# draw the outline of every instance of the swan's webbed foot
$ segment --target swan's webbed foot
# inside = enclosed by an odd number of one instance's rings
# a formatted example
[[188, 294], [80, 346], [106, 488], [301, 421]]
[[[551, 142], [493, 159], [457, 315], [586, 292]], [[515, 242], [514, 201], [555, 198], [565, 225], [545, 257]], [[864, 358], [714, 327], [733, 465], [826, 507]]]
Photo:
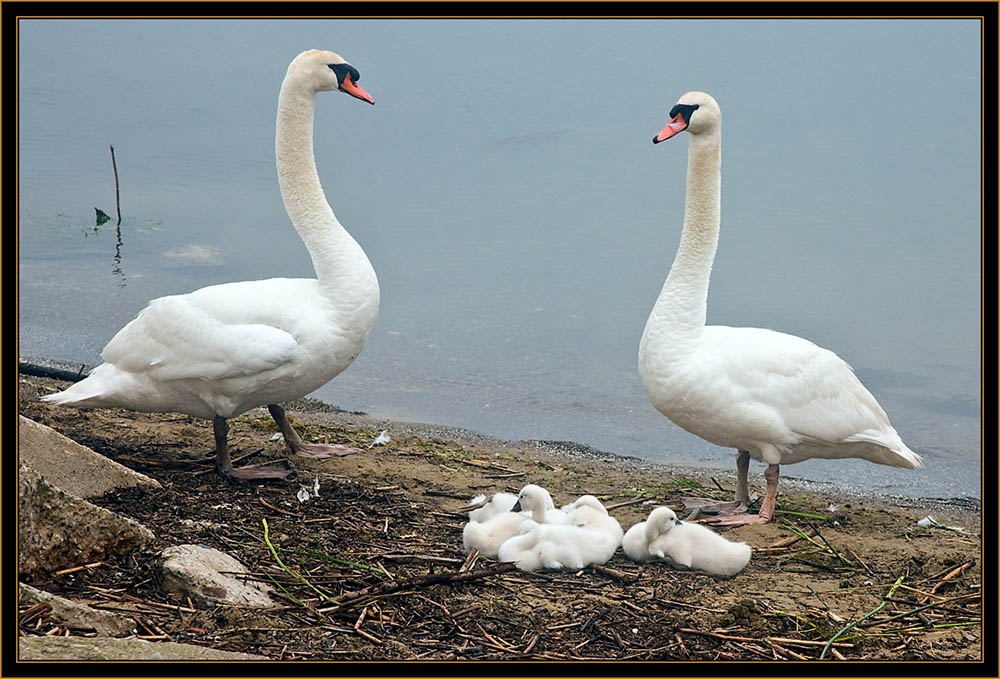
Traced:
[[284, 480], [298, 472], [287, 462], [281, 463], [263, 463], [234, 468], [225, 471], [220, 468], [218, 472], [223, 476], [232, 481], [241, 482], [256, 480]]
[[779, 474], [779, 464], [770, 464], [765, 472], [765, 478], [767, 482], [767, 488], [758, 515], [727, 513], [722, 513], [714, 523], [714, 525], [725, 526], [767, 523], [772, 519], [775, 513]]
[[761, 524], [768, 523], [771, 518], [758, 514], [720, 514], [716, 519], [711, 520], [712, 526], [733, 526], [740, 525]]
[[322, 459], [337, 456], [343, 456], [364, 452], [362, 449], [342, 444], [305, 444], [292, 426], [283, 408], [275, 403], [267, 406], [269, 411], [282, 434], [285, 442], [292, 454], [311, 459]]
[[336, 456], [345, 456], [358, 453], [364, 453], [362, 449], [342, 444], [305, 444], [304, 443], [293, 448], [293, 453], [302, 457], [316, 459], [321, 459]]
[[230, 481], [240, 483], [253, 480], [284, 480], [297, 472], [287, 460], [276, 463], [261, 463], [234, 468], [227, 444], [227, 437], [229, 429], [227, 420], [221, 416], [216, 415], [213, 420], [213, 425], [216, 447], [216, 469], [219, 474]]
[[[746, 514], [747, 507], [758, 499], [756, 494], [750, 494], [747, 479], [750, 456], [749, 451], [739, 450], [737, 458], [737, 479], [736, 500], [732, 503], [717, 503], [713, 501], [710, 506], [716, 508], [699, 507], [704, 511], [714, 513], [718, 510], [719, 516], [711, 522], [717, 526], [729, 526], [767, 523], [773, 518], [775, 511], [779, 473], [779, 465], [770, 463], [764, 475], [767, 482], [767, 488], [758, 515]], [[736, 508], [726, 509], [726, 504], [736, 504]]]
[[731, 501], [722, 501], [698, 497], [682, 497], [681, 501], [687, 509], [697, 509], [705, 513], [733, 514], [737, 514], [745, 512], [747, 508], [746, 503], [737, 500]]

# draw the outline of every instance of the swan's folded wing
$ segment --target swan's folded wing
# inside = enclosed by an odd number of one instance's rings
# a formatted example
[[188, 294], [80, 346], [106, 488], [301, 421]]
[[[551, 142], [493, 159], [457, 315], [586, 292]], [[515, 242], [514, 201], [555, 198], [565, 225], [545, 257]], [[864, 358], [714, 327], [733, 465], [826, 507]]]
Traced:
[[729, 366], [724, 373], [731, 382], [736, 402], [742, 394], [776, 413], [792, 435], [803, 441], [828, 444], [850, 441], [861, 432], [872, 430], [879, 431], [890, 427], [888, 417], [876, 400], [855, 375], [850, 365], [834, 353], [800, 337], [758, 328], [733, 328], [728, 334], [716, 331], [719, 326], [709, 326], [714, 329], [710, 337], [720, 343], [711, 350], [724, 357]]
[[856, 376], [850, 365], [831, 351], [816, 347], [815, 351], [801, 357], [797, 372], [794, 376], [789, 376], [784, 394], [784, 402], [780, 405], [786, 424], [792, 432], [806, 442], [821, 444], [845, 443], [854, 440], [859, 433], [867, 431], [880, 431], [891, 429], [888, 417], [877, 401]]
[[253, 375], [275, 368], [291, 360], [298, 347], [295, 337], [280, 328], [260, 323], [223, 322], [202, 305], [192, 303], [186, 295], [156, 298], [108, 343], [102, 354], [104, 361], [129, 372], [146, 373], [158, 380], [193, 379], [215, 380]]
[[891, 428], [887, 415], [875, 399], [856, 377], [851, 369], [844, 362], [842, 370], [823, 372], [812, 381], [813, 390], [799, 404], [791, 404], [787, 412], [787, 422], [791, 430], [802, 437], [804, 441], [818, 443], [844, 443], [856, 440], [859, 434], [869, 431], [883, 431]]

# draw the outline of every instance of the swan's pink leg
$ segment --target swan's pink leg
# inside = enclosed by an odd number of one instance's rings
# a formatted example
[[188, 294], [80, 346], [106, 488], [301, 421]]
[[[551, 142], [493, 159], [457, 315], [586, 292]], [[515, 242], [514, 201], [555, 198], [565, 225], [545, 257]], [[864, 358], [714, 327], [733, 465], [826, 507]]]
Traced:
[[714, 524], [721, 526], [766, 523], [774, 517], [779, 477], [779, 464], [770, 464], [765, 472], [765, 478], [767, 482], [767, 489], [758, 515], [744, 515], [720, 515], [719, 520]]
[[733, 515], [745, 512], [749, 501], [748, 483], [747, 479], [750, 456], [749, 451], [739, 451], [737, 458], [737, 483], [734, 501], [719, 501], [706, 498], [686, 497], [680, 499], [687, 509], [699, 509], [707, 513], [715, 513]]
[[213, 426], [216, 448], [216, 467], [220, 475], [232, 480], [240, 481], [253, 480], [276, 479], [283, 480], [295, 471], [286, 465], [278, 464], [261, 464], [249, 465], [234, 469], [228, 449], [227, 440], [229, 428], [226, 418], [216, 415], [213, 420]]

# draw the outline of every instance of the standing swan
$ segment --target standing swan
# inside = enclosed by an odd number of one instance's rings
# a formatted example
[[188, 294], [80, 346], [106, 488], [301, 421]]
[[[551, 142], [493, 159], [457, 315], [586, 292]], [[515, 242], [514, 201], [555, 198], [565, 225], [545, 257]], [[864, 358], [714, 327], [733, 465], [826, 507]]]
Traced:
[[279, 94], [275, 149], [278, 178], [284, 205], [295, 228], [310, 253], [316, 273], [316, 279], [277, 278], [209, 286], [190, 293], [154, 299], [106, 345], [102, 353], [103, 362], [84, 379], [64, 391], [43, 397], [45, 401], [82, 407], [119, 407], [148, 412], [178, 412], [213, 420], [217, 469], [221, 475], [235, 480], [284, 478], [293, 472], [285, 466], [250, 465], [234, 469], [227, 446], [228, 419], [260, 405], [267, 405], [292, 453], [315, 458], [359, 452], [346, 446], [303, 443], [278, 403], [312, 393], [347, 368], [363, 348], [377, 316], [380, 295], [376, 275], [363, 250], [337, 220], [327, 202], [316, 171], [312, 137], [316, 92], [338, 90], [374, 105], [374, 99], [358, 85], [360, 72], [336, 53], [311, 49], [297, 56], [289, 66]]
[[717, 503], [718, 507], [744, 511], [749, 500], [747, 477], [750, 456], [767, 463], [767, 490], [758, 516], [728, 514], [723, 523], [765, 523], [774, 516], [780, 464], [790, 464], [813, 458], [862, 458], [875, 463], [912, 469], [924, 467], [920, 457], [904, 444], [881, 407], [855, 376], [850, 366], [835, 354], [799, 337], [764, 329], [705, 326], [709, 278], [717, 246], [720, 223], [721, 158], [721, 112], [715, 100], [703, 92], [689, 92], [670, 111], [671, 122], [652, 140], [655, 145], [687, 129], [690, 135], [684, 223], [680, 244], [667, 278], [648, 319], [639, 345], [638, 366], [643, 385], [652, 404], [678, 426], [716, 445], [738, 449], [736, 503]]

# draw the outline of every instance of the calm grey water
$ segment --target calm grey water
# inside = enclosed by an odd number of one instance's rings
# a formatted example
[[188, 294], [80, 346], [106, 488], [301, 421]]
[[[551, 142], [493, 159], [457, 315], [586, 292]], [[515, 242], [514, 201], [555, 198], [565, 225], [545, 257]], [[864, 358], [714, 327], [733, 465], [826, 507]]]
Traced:
[[[316, 158], [330, 204], [371, 258], [380, 278], [383, 306], [367, 347], [352, 367], [313, 396], [370, 414], [472, 428], [502, 437], [571, 440], [637, 458], [733, 469], [734, 451], [719, 449], [674, 427], [647, 402], [635, 367], [639, 336], [677, 247], [683, 208], [687, 138], [651, 145], [679, 94], [697, 88], [714, 94], [724, 111], [723, 227], [709, 302], [709, 323], [764, 326], [800, 335], [840, 353], [882, 403], [902, 437], [927, 460], [925, 471], [894, 470], [860, 461], [813, 461], [783, 468], [783, 474], [920, 497], [981, 496], [981, 60], [979, 22], [965, 20], [27, 20], [20, 22], [19, 115], [20, 354], [97, 364], [102, 346], [152, 298], [222, 282], [281, 276], [312, 276], [310, 260], [283, 211], [274, 170], [273, 137], [277, 93], [288, 62], [304, 48], [333, 49], [355, 64], [378, 105], [371, 107], [333, 93], [318, 96]], [[115, 145], [123, 216], [120, 243], [112, 222], [94, 230], [94, 206], [116, 216], [109, 143]]]

